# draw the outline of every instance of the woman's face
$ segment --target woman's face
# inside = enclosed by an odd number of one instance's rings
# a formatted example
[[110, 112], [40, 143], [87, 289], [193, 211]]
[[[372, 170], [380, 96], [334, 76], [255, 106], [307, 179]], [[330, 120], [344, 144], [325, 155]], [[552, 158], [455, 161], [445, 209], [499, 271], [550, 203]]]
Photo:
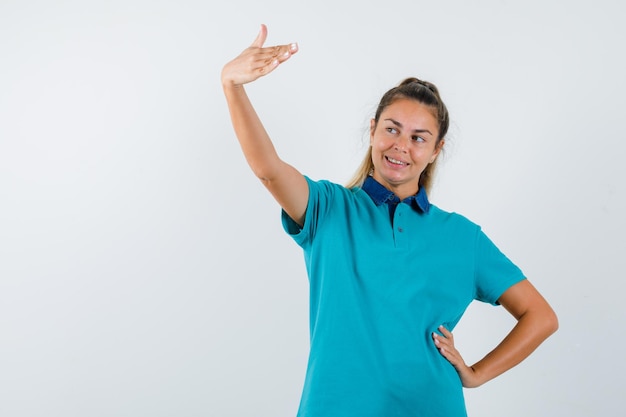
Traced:
[[393, 192], [401, 199], [417, 194], [419, 177], [428, 164], [434, 162], [442, 147], [443, 140], [437, 145], [437, 139], [439, 131], [437, 121], [433, 115], [431, 108], [415, 100], [400, 98], [395, 101], [382, 112], [377, 125], [371, 120], [370, 139], [374, 169], [373, 178]]

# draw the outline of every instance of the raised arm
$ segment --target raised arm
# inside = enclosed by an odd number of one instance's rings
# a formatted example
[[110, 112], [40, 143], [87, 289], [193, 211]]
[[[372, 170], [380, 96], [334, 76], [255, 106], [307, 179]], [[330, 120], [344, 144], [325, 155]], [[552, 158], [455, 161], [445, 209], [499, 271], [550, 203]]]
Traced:
[[527, 357], [548, 337], [558, 329], [558, 320], [555, 313], [543, 297], [528, 280], [524, 280], [510, 287], [498, 300], [516, 319], [517, 323], [511, 331], [496, 348], [472, 366], [467, 366], [454, 346], [453, 334], [446, 329], [440, 326], [443, 337], [435, 334], [433, 336], [436, 345], [442, 354], [455, 368], [459, 374], [464, 387], [477, 387], [503, 373], [518, 364]]
[[267, 47], [263, 47], [267, 36], [267, 27], [263, 24], [259, 33], [254, 42], [237, 57], [224, 66], [221, 76], [222, 85], [229, 109], [232, 123], [244, 155], [252, 171], [262, 182], [289, 216], [301, 226], [304, 222], [304, 217], [307, 205], [309, 192], [306, 180], [300, 172], [279, 158], [269, 136], [254, 109], [244, 89], [244, 85], [270, 73], [299, 50], [296, 43]]

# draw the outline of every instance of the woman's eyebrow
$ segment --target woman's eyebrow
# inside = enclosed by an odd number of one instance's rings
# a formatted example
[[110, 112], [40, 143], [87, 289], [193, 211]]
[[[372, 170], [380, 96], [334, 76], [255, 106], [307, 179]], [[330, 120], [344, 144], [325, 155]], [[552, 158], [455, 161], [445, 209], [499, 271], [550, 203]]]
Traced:
[[[399, 122], [394, 119], [390, 118], [387, 118], [383, 120], [386, 121], [388, 121], [400, 128], [403, 128], [403, 125]], [[431, 135], [432, 135], [432, 131], [431, 133], [428, 129], [414, 129], [413, 132], [416, 133], [427, 133]]]

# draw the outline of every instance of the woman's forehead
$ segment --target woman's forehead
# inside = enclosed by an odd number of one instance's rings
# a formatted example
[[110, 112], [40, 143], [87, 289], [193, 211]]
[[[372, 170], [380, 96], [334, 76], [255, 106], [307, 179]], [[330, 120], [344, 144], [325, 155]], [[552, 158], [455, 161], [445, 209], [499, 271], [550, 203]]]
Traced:
[[438, 124], [436, 116], [436, 109], [430, 106], [413, 99], [399, 98], [393, 102], [382, 111], [380, 118], [383, 120], [390, 118], [404, 125], [417, 124], [422, 125], [426, 124], [432, 126], [438, 127]]

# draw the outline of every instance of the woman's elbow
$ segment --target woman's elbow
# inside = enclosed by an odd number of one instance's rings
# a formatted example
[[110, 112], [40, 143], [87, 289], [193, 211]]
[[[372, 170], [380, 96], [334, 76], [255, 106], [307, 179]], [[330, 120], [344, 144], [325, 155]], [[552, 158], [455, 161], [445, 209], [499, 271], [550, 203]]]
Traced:
[[548, 337], [554, 333], [558, 330], [559, 326], [559, 321], [555, 311], [549, 306], [546, 311], [542, 315], [542, 321], [544, 330]]
[[559, 321], [557, 316], [555, 312], [553, 310], [552, 313], [552, 333], [556, 332], [558, 330], [559, 326]]

